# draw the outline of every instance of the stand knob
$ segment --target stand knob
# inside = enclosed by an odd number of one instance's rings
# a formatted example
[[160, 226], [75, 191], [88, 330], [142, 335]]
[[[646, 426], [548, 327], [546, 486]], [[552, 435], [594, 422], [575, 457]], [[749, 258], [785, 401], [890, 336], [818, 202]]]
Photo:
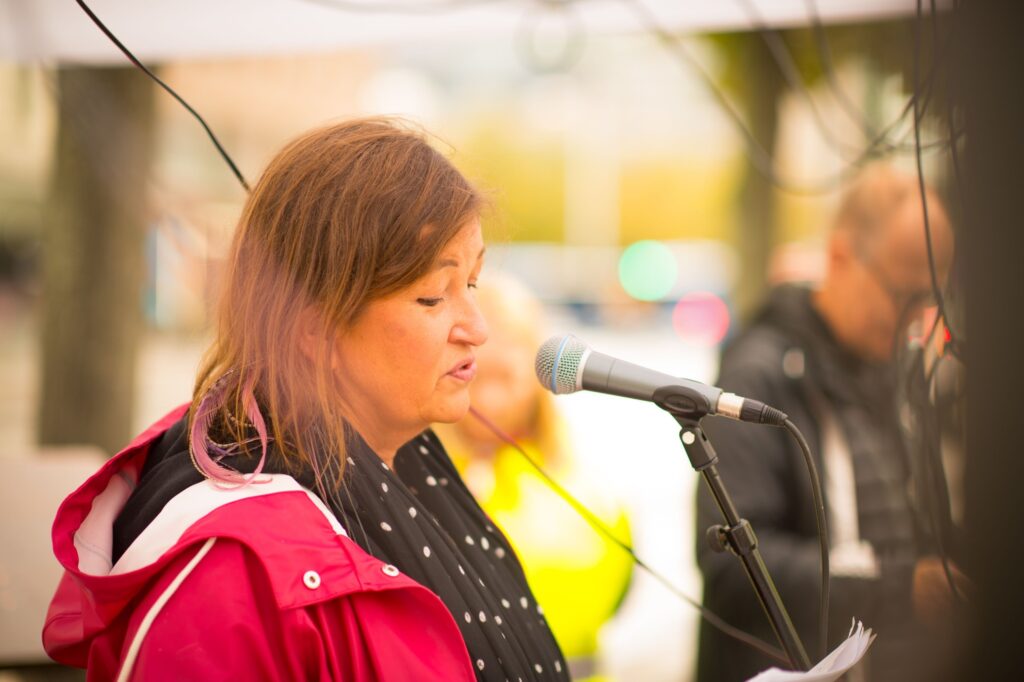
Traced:
[[711, 550], [717, 553], [725, 552], [728, 548], [728, 544], [724, 526], [720, 525], [712, 525], [706, 531], [706, 540], [708, 545]]

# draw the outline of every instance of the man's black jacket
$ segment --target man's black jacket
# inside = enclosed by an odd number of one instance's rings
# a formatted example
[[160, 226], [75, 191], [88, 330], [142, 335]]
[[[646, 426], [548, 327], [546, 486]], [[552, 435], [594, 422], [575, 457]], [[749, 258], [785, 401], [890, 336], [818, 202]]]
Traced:
[[[900, 662], [912, 637], [910, 597], [912, 574], [920, 542], [908, 495], [908, 464], [898, 425], [891, 368], [864, 363], [842, 348], [812, 305], [810, 290], [784, 286], [774, 291], [754, 322], [729, 345], [723, 355], [718, 385], [726, 390], [763, 401], [786, 412], [806, 436], [823, 479], [821, 412], [828, 409], [845, 437], [853, 464], [860, 538], [872, 544], [880, 568], [876, 578], [834, 575], [831, 584], [830, 648], [847, 636], [852, 617], [861, 620], [879, 635], [872, 649], [872, 679], [909, 679]], [[763, 558], [813, 663], [821, 657], [818, 638], [819, 548], [808, 474], [798, 447], [784, 429], [709, 418], [702, 424], [720, 458], [718, 469], [741, 515], [752, 523]], [[712, 552], [705, 541], [706, 528], [723, 520], [702, 481], [697, 497], [697, 558], [704, 577], [704, 604], [732, 624], [777, 645], [768, 621], [737, 558]], [[701, 623], [698, 682], [729, 682], [747, 679], [763, 669], [781, 664]]]

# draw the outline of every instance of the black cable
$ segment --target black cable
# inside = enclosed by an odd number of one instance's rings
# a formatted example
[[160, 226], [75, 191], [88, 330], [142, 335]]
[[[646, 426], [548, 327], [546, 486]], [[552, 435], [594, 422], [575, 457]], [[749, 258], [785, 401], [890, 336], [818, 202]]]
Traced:
[[[953, 69], [947, 69], [947, 79], [945, 91], [946, 99], [946, 121], [950, 136], [950, 153], [957, 198], [959, 202], [960, 224], [963, 225], [963, 217], [966, 213], [965, 207], [966, 191], [959, 161], [959, 153], [957, 147], [957, 136], [953, 135], [955, 128], [953, 94]], [[931, 21], [933, 34], [933, 42], [938, 45], [938, 20], [935, 0], [930, 0]], [[953, 42], [955, 32], [950, 30], [949, 43]], [[952, 12], [957, 13], [957, 7], [955, 3]], [[951, 24], [956, 25], [955, 15]], [[946, 47], [951, 52], [952, 48]]]
[[[935, 446], [936, 457], [934, 463], [929, 457], [929, 449], [922, 436], [926, 427], [920, 426], [920, 418], [916, 424], [916, 433], [905, 432], [907, 437], [923, 444], [919, 447], [923, 450], [919, 457], [926, 467], [924, 478], [929, 490], [926, 494], [928, 506], [927, 516], [932, 528], [943, 571], [951, 591], [958, 603], [967, 603], [955, 582], [945, 541], [944, 532], [945, 525], [940, 506], [942, 500], [949, 506], [948, 490], [944, 482], [945, 470], [941, 460], [941, 441]], [[935, 335], [944, 319], [937, 313], [928, 333], [921, 338], [920, 349], [915, 352], [919, 362], [912, 360], [906, 373], [901, 374], [897, 371], [898, 383], [904, 387], [902, 400], [920, 415], [929, 409], [927, 397], [932, 394], [939, 366], [949, 356], [943, 355], [937, 357], [928, 371], [924, 371], [924, 358], [926, 350], [932, 345]], [[920, 401], [916, 401], [910, 387], [914, 385], [914, 376], [919, 372], [925, 376]], [[907, 310], [900, 315], [893, 339], [893, 347], [899, 349], [901, 332], [907, 319]], [[937, 466], [937, 472], [932, 469]]]
[[815, 186], [807, 187], [792, 183], [778, 175], [774, 167], [774, 160], [746, 125], [742, 117], [722, 91], [715, 85], [714, 80], [673, 34], [659, 22], [651, 11], [639, 0], [621, 0], [630, 7], [644, 25], [647, 31], [655, 36], [701, 78], [710, 93], [744, 140], [748, 158], [755, 169], [777, 187], [795, 194], [816, 194], [830, 191], [846, 180], [850, 173], [847, 169]]
[[[945, 543], [943, 514], [939, 503], [943, 501], [949, 506], [948, 489], [945, 485], [945, 471], [941, 457], [941, 441], [932, 449], [936, 454], [934, 461], [929, 458], [929, 447], [920, 434], [925, 433], [926, 427], [920, 425], [922, 420], [918, 418], [914, 434], [906, 428], [906, 437], [920, 443], [921, 452], [918, 457], [925, 466], [924, 483], [931, 489], [927, 492], [928, 514], [942, 567], [951, 592], [958, 603], [967, 603], [955, 582], [950, 565], [950, 560]], [[937, 356], [926, 373], [924, 361], [926, 351], [931, 345], [944, 318], [937, 314], [928, 333], [922, 337], [920, 347], [915, 353], [915, 358], [909, 362], [907, 372], [898, 376], [900, 385], [904, 387], [902, 400], [920, 415], [929, 410], [928, 397], [932, 394], [939, 367], [948, 355]], [[924, 384], [919, 394], [911, 390], [917, 373], [924, 374]], [[899, 331], [894, 338], [894, 347], [898, 348]], [[920, 395], [921, 400], [915, 400], [914, 395]]]
[[[945, 540], [945, 522], [940, 503], [944, 501], [948, 509], [949, 501], [948, 489], [945, 483], [945, 469], [942, 462], [941, 437], [934, 450], [934, 460], [931, 464], [927, 483], [931, 489], [929, 511], [937, 550], [948, 585], [956, 603], [967, 604], [966, 598], [961, 592], [952, 573], [949, 554]], [[949, 356], [945, 355], [936, 358], [926, 376], [923, 395], [926, 399], [934, 390], [937, 397], [938, 392], [934, 385], [940, 364]], [[929, 409], [927, 401], [920, 409], [924, 410]], [[922, 349], [922, 364], [925, 350]], [[927, 458], [929, 453], [923, 454]]]
[[[647, 30], [659, 40], [689, 68], [699, 76], [734, 127], [744, 140], [748, 158], [755, 169], [779, 189], [798, 195], [813, 195], [831, 192], [840, 187], [860, 171], [861, 167], [882, 155], [878, 150], [887, 144], [888, 137], [912, 110], [920, 115], [923, 107], [914, 108], [922, 94], [929, 98], [931, 94], [931, 85], [936, 69], [934, 63], [925, 81], [928, 87], [913, 94], [899, 115], [873, 140], [868, 144], [858, 158], [850, 162], [844, 162], [844, 168], [836, 173], [812, 183], [794, 183], [780, 176], [774, 169], [774, 161], [750, 130], [724, 93], [719, 89], [710, 75], [685, 48], [680, 39], [661, 24], [650, 10], [639, 0], [620, 0], [631, 9]], [[943, 146], [947, 142], [943, 140], [928, 145]], [[914, 149], [923, 149], [926, 145], [919, 145]]]
[[510, 446], [530, 464], [551, 488], [585, 520], [597, 533], [628, 554], [633, 562], [680, 599], [699, 611], [704, 620], [725, 634], [788, 666], [790, 661], [782, 650], [730, 624], [695, 600], [684, 593], [669, 580], [644, 562], [635, 552], [632, 546], [619, 539], [606, 525], [548, 474], [526, 451], [518, 442], [476, 409], [470, 406], [470, 414], [480, 422], [504, 443]]
[[[952, 595], [954, 596], [954, 603], [961, 605], [967, 605], [967, 598], [962, 594], [953, 575], [948, 551], [943, 541], [937, 539], [937, 545], [940, 556], [940, 561]], [[941, 531], [936, 530], [936, 539], [941, 535]], [[938, 486], [938, 481], [933, 481], [933, 488]], [[938, 501], [934, 502], [937, 506]]]
[[[931, 448], [926, 444], [921, 445], [924, 450], [921, 455], [927, 467], [925, 473], [925, 483], [928, 487], [928, 513], [931, 523], [935, 544], [944, 574], [955, 604], [962, 605], [967, 603], [966, 598], [960, 591], [953, 574], [948, 549], [946, 545], [944, 516], [941, 502], [949, 503], [948, 491], [943, 480], [944, 474], [941, 458], [941, 441]], [[926, 394], [931, 391], [931, 377], [934, 373], [934, 368], [939, 364], [937, 360], [930, 373], [929, 382], [925, 387]], [[922, 409], [928, 409], [927, 405]]]
[[[825, 122], [810, 90], [803, 81], [798, 67], [780, 35], [767, 24], [752, 0], [735, 0], [747, 14], [752, 24], [757, 31], [783, 76], [793, 91], [797, 92], [804, 101], [819, 132], [825, 141], [831, 145], [841, 157], [851, 148], [840, 140]], [[847, 160], [859, 160], [862, 149], [853, 152], [857, 155]]]
[[142, 63], [105, 25], [86, 4], [83, 0], [76, 0], [77, 3], [96, 25], [132, 63], [159, 85], [193, 115], [203, 128], [244, 189], [249, 192], [250, 188], [242, 174], [201, 115], [170, 87]]
[[[846, 115], [857, 124], [868, 138], [876, 138], [877, 133], [840, 84], [830, 50], [826, 33], [815, 0], [805, 0], [812, 28], [812, 33], [820, 64], [832, 94]], [[951, 50], [948, 43], [939, 53], [926, 79], [929, 85], [920, 107], [920, 115], [923, 116], [932, 93], [931, 83], [940, 63]], [[892, 143], [887, 141], [887, 133], [876, 139], [872, 146], [884, 146], [887, 152], [906, 151], [914, 151], [914, 144], [905, 144], [905, 138]], [[944, 147], [952, 144], [963, 135], [963, 130], [956, 132], [951, 125], [949, 140], [941, 139], [923, 144], [922, 148]], [[907, 114], [903, 113], [899, 118], [900, 121]]]
[[[953, 80], [952, 69], [947, 71], [949, 77], [946, 90], [947, 102], [947, 121], [951, 139], [951, 158], [956, 182], [962, 207], [966, 200], [966, 188], [962, 177], [955, 140], [952, 134], [955, 128], [954, 121], [953, 90], [952, 84]], [[937, 14], [935, 6], [935, 0], [931, 0], [931, 8], [933, 28], [937, 25]], [[953, 7], [954, 19], [959, 10], [959, 2], [954, 0]], [[955, 31], [951, 29], [949, 43], [953, 42]]]
[[[824, 27], [815, 0], [805, 0], [811, 22], [813, 37], [821, 66], [833, 95], [849, 118], [858, 124], [868, 137], [875, 137], [876, 133], [864, 114], [853, 104], [852, 100], [839, 83]], [[952, 35], [946, 46], [940, 50], [926, 78], [927, 88], [921, 102], [920, 115], [923, 116], [932, 93], [932, 82], [939, 65], [951, 51], [950, 46]], [[965, 134], [963, 130], [956, 131], [951, 124], [949, 131], [949, 139], [942, 139], [922, 144], [922, 148], [944, 147], [953, 143]], [[908, 144], [902, 139], [893, 143], [886, 143], [887, 149], [891, 151], [915, 150], [913, 144]], [[898, 120], [905, 117], [906, 108]], [[879, 139], [884, 139], [888, 135], [884, 135]]]
[[[748, 157], [756, 170], [777, 187], [794, 194], [812, 195], [830, 192], [841, 186], [860, 170], [863, 165], [884, 154], [905, 148], [902, 141], [895, 144], [889, 142], [888, 137], [912, 109], [913, 97], [894, 120], [853, 159], [845, 161], [845, 167], [840, 172], [809, 185], [791, 182], [778, 175], [774, 168], [774, 161], [743, 121], [742, 117], [715, 84], [713, 79], [679, 42], [673, 34], [661, 25], [650, 11], [637, 0], [623, 0], [638, 14], [646, 29], [662, 42], [700, 76], [719, 105], [744, 139]], [[506, 0], [447, 0], [430, 3], [374, 3], [351, 0], [303, 0], [309, 3], [338, 10], [379, 13], [426, 14], [448, 12], [471, 6], [498, 3]], [[923, 150], [948, 145], [946, 139], [920, 145]], [[583, 0], [547, 0], [553, 6], [567, 6]], [[930, 97], [932, 78], [935, 70], [934, 65], [926, 80], [925, 98]], [[816, 118], [823, 132], [832, 142], [836, 141], [818, 114]], [[800, 83], [797, 74], [793, 83]], [[779, 55], [776, 60], [786, 60]]]
[[[957, 356], [959, 350], [957, 336], [949, 322], [949, 317], [946, 311], [945, 300], [938, 279], [933, 249], [930, 220], [920, 144], [920, 119], [918, 115], [917, 99], [915, 95], [914, 100], [914, 136], [916, 152], [915, 156], [917, 168], [918, 184], [923, 212], [924, 226], [931, 286], [941, 317], [945, 320], [946, 328], [950, 336], [950, 352]], [[913, 33], [913, 88], [916, 96], [919, 87], [921, 40], [921, 25], [923, 21], [922, 0], [916, 0], [916, 17]]]
[[821, 645], [821, 656], [823, 659], [828, 650], [828, 618], [830, 594], [830, 577], [829, 534], [820, 479], [814, 459], [806, 439], [795, 424], [788, 417], [783, 424], [785, 428], [797, 442], [805, 461], [810, 481], [820, 548], [820, 574], [819, 615], [819, 633]]
[[[748, 156], [756, 169], [777, 187], [795, 194], [819, 194], [829, 192], [846, 182], [863, 165], [879, 155], [876, 151], [880, 146], [890, 151], [895, 147], [887, 142], [887, 137], [917, 101], [915, 95], [897, 118], [852, 161], [842, 171], [813, 185], [800, 185], [781, 178], [774, 170], [774, 162], [743, 122], [742, 118], [716, 86], [704, 69], [690, 56], [667, 30], [660, 26], [648, 10], [637, 2], [631, 2], [633, 7], [648, 24], [648, 30], [664, 42], [697, 71], [745, 140]], [[195, 117], [245, 190], [250, 192], [250, 187], [234, 162], [200, 114], [179, 95], [135, 57], [102, 22], [82, 0], [76, 0], [88, 16], [131, 62], [164, 89]], [[506, 0], [450, 0], [423, 5], [362, 3], [345, 0], [304, 0], [311, 3], [340, 10], [375, 12], [414, 13], [445, 12], [464, 7], [502, 2]], [[930, 96], [932, 77], [936, 68], [934, 63], [926, 81], [925, 96]], [[949, 142], [943, 140], [914, 147], [918, 150], [935, 146], [943, 146]], [[950, 123], [952, 144], [964, 133], [955, 131]], [[566, 4], [580, 0], [557, 0]]]
[[816, 51], [831, 92], [848, 118], [857, 124], [868, 138], [874, 138], [876, 133], [865, 116], [853, 102], [839, 83], [824, 27], [815, 0], [805, 0], [811, 24]]

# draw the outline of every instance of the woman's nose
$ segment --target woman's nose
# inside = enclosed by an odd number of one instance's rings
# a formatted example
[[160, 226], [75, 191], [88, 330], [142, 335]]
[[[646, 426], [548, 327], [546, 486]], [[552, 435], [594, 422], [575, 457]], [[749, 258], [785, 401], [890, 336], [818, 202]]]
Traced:
[[479, 307], [474, 299], [468, 297], [460, 318], [453, 328], [452, 333], [452, 340], [461, 343], [467, 343], [474, 346], [479, 346], [486, 342], [488, 335], [488, 327], [485, 319]]

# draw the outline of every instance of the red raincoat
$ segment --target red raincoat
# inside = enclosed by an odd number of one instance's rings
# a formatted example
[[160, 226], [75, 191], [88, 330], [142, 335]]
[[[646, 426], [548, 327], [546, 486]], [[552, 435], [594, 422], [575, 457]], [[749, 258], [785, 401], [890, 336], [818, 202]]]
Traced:
[[476, 679], [464, 642], [450, 612], [433, 592], [364, 552], [348, 538], [329, 509], [287, 475], [269, 475], [266, 482], [224, 490], [205, 480], [176, 496], [111, 567], [112, 524], [130, 494], [152, 441], [185, 413], [182, 406], [154, 424], [64, 501], [53, 526], [53, 548], [65, 571], [49, 609], [42, 637], [47, 654], [63, 664], [88, 668], [88, 680], [437, 680], [452, 681]]

